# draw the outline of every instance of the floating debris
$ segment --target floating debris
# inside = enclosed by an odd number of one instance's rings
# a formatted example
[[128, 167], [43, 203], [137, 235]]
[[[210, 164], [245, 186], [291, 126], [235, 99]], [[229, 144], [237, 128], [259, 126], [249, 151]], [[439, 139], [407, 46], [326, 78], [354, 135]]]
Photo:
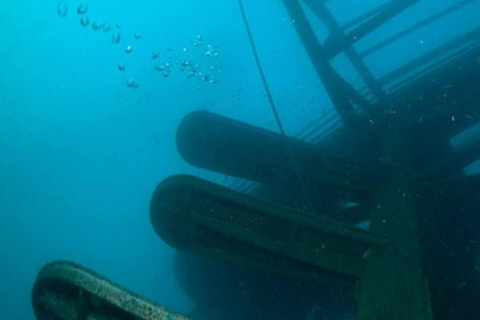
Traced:
[[158, 58], [159, 56], [159, 52], [155, 51], [153, 51], [151, 55], [151, 58], [154, 60]]
[[134, 32], [134, 38], [138, 40], [141, 39], [142, 35], [140, 32], [136, 32], [135, 34]]
[[102, 24], [100, 22], [96, 21], [92, 23], [92, 29], [95, 31], [97, 31], [101, 29], [102, 28]]
[[138, 84], [133, 78], [129, 78], [127, 81], [127, 86], [128, 88], [132, 88], [134, 89], [138, 88], [139, 85]]
[[112, 26], [108, 23], [106, 21], [103, 25], [103, 31], [106, 33], [110, 31], [111, 27]]
[[117, 44], [120, 42], [121, 36], [119, 31], [117, 30], [115, 30], [112, 34], [111, 41], [112, 43]]
[[86, 15], [82, 15], [81, 19], [80, 17], [80, 22], [81, 26], [86, 27], [89, 25], [89, 17]]
[[132, 52], [132, 46], [128, 45], [125, 47], [125, 51], [128, 55], [129, 54]]
[[117, 67], [119, 71], [124, 71], [125, 69], [125, 65], [122, 63], [118, 63]]
[[77, 8], [77, 13], [82, 15], [87, 13], [88, 9], [88, 5], [85, 3], [80, 4]]
[[68, 7], [66, 3], [67, 2], [62, 1], [57, 4], [57, 12], [58, 16], [62, 17], [63, 18], [67, 16], [68, 14]]

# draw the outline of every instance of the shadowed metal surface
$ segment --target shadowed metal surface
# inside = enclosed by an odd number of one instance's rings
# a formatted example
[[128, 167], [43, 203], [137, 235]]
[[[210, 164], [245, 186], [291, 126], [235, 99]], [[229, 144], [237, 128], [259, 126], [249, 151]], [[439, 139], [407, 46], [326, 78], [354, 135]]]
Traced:
[[165, 179], [156, 189], [151, 200], [150, 214], [153, 226], [158, 235], [168, 243], [179, 250], [206, 254], [225, 260], [233, 260], [242, 264], [263, 268], [286, 274], [319, 279], [329, 276], [340, 280], [355, 281], [363, 274], [367, 253], [374, 248], [381, 250], [394, 242], [392, 237], [363, 230], [331, 220], [284, 207], [233, 191], [221, 186], [191, 176], [179, 175]]

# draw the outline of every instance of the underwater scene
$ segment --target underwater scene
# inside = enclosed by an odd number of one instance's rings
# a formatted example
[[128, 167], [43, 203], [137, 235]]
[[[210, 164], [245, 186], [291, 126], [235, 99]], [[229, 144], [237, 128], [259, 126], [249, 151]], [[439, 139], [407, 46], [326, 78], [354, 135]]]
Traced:
[[0, 2], [0, 319], [47, 320], [480, 320], [480, 0], [178, 0], [96, 1], [21, 0]]

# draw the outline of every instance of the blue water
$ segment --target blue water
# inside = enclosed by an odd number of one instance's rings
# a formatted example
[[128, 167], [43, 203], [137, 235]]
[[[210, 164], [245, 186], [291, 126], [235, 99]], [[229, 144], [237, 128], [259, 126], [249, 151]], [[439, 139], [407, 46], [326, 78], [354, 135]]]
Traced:
[[[37, 271], [47, 262], [58, 259], [73, 260], [144, 296], [179, 311], [187, 312], [193, 305], [178, 287], [171, 273], [172, 250], [157, 237], [150, 225], [148, 210], [151, 193], [158, 182], [172, 173], [192, 173], [211, 179], [216, 177], [191, 168], [178, 157], [175, 145], [175, 131], [178, 123], [185, 114], [196, 109], [212, 110], [266, 127], [275, 128], [253, 61], [236, 3], [218, 0], [202, 2], [194, 1], [89, 1], [88, 6], [89, 27], [82, 27], [76, 10], [81, 1], [66, 1], [69, 13], [63, 18], [57, 14], [57, 1], [24, 1], [0, 3], [0, 6], [0, 133], [0, 319], [34, 319], [30, 304], [30, 293]], [[185, 46], [189, 59], [197, 61], [203, 68], [216, 67], [218, 83], [212, 84], [188, 78], [176, 68], [167, 79], [153, 69], [154, 65], [177, 60]], [[289, 73], [295, 66], [285, 63], [277, 70], [285, 44], [293, 39], [271, 39], [270, 30], [266, 30], [258, 37], [274, 42], [276, 48], [264, 53], [275, 57], [265, 65], [273, 72]], [[192, 38], [200, 34], [204, 42], [218, 48], [218, 57], [205, 57], [203, 49], [192, 46]], [[291, 29], [281, 12], [270, 18], [276, 28]], [[91, 25], [94, 21], [110, 23], [112, 29], [107, 33], [92, 30]], [[121, 40], [119, 44], [112, 43], [111, 36], [117, 22], [120, 26]], [[127, 80], [133, 77], [139, 84], [137, 89], [127, 88]], [[279, 99], [294, 100], [294, 95], [284, 93]], [[133, 50], [127, 55], [123, 49], [130, 44]], [[161, 55], [154, 61], [151, 57], [153, 50]], [[118, 71], [118, 63], [125, 64], [125, 72]], [[267, 4], [279, 12], [280, 4]], [[279, 82], [278, 93], [288, 82]], [[133, 37], [138, 31], [143, 36], [138, 40]], [[298, 50], [289, 43], [288, 51]]]
[[[0, 2], [0, 319], [34, 319], [30, 304], [30, 293], [36, 274], [45, 263], [59, 259], [75, 261], [148, 298], [180, 312], [188, 312], [193, 305], [178, 286], [172, 274], [173, 251], [156, 236], [150, 224], [148, 210], [151, 193], [158, 182], [173, 173], [190, 173], [212, 181], [224, 182], [223, 177], [190, 167], [178, 155], [175, 145], [175, 130], [182, 117], [193, 110], [209, 110], [265, 128], [278, 131], [256, 68], [236, 0], [184, 0], [88, 1], [89, 26], [82, 26], [77, 9], [82, 1], [64, 1], [61, 15], [57, 11], [58, 1], [19, 0]], [[292, 136], [313, 119], [320, 119], [332, 106], [296, 37], [293, 26], [280, 1], [244, 0], [245, 6], [261, 59], [287, 133]], [[412, 45], [398, 43], [396, 60], [389, 56], [372, 57], [374, 74], [379, 76], [395, 66], [411, 59]], [[426, 45], [436, 45], [439, 40], [438, 30], [425, 30], [412, 38], [420, 54]], [[178, 69], [181, 61], [195, 62], [207, 78], [191, 77]], [[349, 1], [338, 1], [331, 8], [333, 13], [344, 17], [353, 16], [357, 8], [348, 6]], [[339, 59], [337, 70], [353, 81], [359, 78]], [[155, 70], [155, 66], [168, 67], [168, 62], [173, 67], [166, 75]], [[119, 44], [112, 42], [112, 33], [116, 30], [121, 36]], [[424, 11], [422, 7], [410, 15], [412, 19]], [[459, 28], [468, 27], [473, 18], [468, 18]], [[94, 32], [91, 25], [96, 22], [103, 28]], [[369, 41], [380, 41], [381, 32]], [[102, 31], [105, 23], [111, 28], [107, 32]], [[201, 35], [202, 45], [194, 43]], [[433, 6], [437, 1], [423, 1]], [[160, 56], [152, 60], [154, 51]], [[206, 54], [207, 47], [215, 52]]]

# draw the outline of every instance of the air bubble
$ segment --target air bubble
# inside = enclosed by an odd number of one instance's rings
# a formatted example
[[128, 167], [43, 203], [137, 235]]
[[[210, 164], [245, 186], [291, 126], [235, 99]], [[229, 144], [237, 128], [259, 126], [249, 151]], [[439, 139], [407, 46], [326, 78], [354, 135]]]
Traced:
[[92, 29], [95, 31], [97, 31], [101, 29], [102, 28], [102, 24], [100, 22], [96, 21], [97, 22], [93, 22], [92, 25]]
[[135, 34], [134, 32], [134, 38], [138, 40], [141, 39], [142, 35], [140, 32], [136, 32]]
[[77, 8], [77, 13], [80, 14], [86, 14], [88, 10], [88, 5], [85, 3], [80, 4]]
[[125, 69], [125, 65], [122, 63], [118, 63], [117, 67], [119, 71], [124, 71]]
[[81, 26], [86, 27], [89, 25], [89, 19], [87, 15], [83, 15], [80, 19], [80, 22]]
[[207, 47], [205, 51], [205, 56], [217, 57], [218, 55], [217, 49], [213, 46], [211, 45], [207, 45]]
[[57, 12], [58, 16], [62, 17], [63, 18], [67, 16], [68, 14], [68, 7], [66, 3], [67, 2], [62, 1], [57, 4]]
[[155, 51], [153, 51], [151, 55], [151, 58], [154, 60], [158, 58], [159, 56], [159, 52]]
[[111, 41], [112, 43], [117, 44], [119, 43], [121, 38], [120, 33], [118, 30], [115, 30], [112, 34]]
[[111, 27], [112, 26], [108, 23], [106, 21], [103, 25], [103, 31], [106, 33], [110, 31]]
[[128, 45], [125, 47], [125, 51], [128, 55], [129, 54], [132, 52], [132, 46]]
[[132, 88], [134, 89], [138, 88], [139, 85], [138, 84], [133, 78], [130, 78], [127, 80], [127, 84], [126, 84], [128, 88]]
[[165, 68], [162, 72], [163, 77], [167, 78], [168, 77], [169, 77], [171, 73], [171, 69], [169, 68]]
[[203, 39], [201, 35], [198, 35], [192, 38], [192, 42], [193, 46], [198, 47], [204, 46], [203, 45]]

